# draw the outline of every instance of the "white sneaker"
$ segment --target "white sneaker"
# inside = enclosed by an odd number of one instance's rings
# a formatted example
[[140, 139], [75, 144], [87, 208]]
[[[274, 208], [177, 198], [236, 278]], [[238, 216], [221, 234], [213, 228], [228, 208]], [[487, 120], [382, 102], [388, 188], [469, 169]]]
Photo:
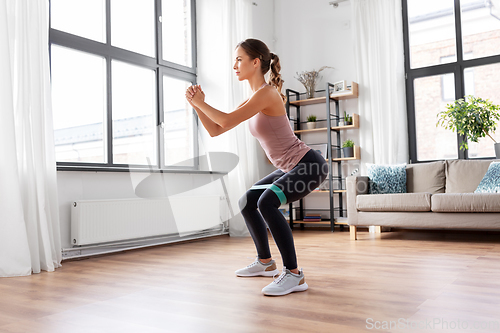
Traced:
[[305, 277], [301, 268], [298, 274], [293, 273], [284, 266], [282, 274], [270, 284], [262, 289], [262, 292], [264, 295], [277, 296], [285, 295], [293, 292], [304, 291], [308, 289], [308, 285], [305, 281]]
[[280, 272], [276, 269], [276, 264], [274, 260], [272, 260], [268, 263], [265, 264], [261, 262], [257, 256], [256, 260], [251, 264], [244, 268], [240, 269], [235, 272], [237, 276], [245, 277], [258, 276], [274, 276]]

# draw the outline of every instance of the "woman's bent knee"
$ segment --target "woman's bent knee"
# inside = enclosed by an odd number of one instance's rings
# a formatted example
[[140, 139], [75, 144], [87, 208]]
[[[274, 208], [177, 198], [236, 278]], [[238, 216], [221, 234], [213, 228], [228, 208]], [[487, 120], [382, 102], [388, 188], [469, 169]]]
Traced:
[[241, 211], [244, 210], [247, 206], [248, 201], [247, 196], [247, 194], [245, 194], [239, 199], [238, 204]]
[[271, 208], [278, 208], [281, 204], [280, 200], [274, 192], [269, 190], [266, 190], [263, 195], [262, 194], [257, 203], [258, 208], [261, 212], [264, 210]]

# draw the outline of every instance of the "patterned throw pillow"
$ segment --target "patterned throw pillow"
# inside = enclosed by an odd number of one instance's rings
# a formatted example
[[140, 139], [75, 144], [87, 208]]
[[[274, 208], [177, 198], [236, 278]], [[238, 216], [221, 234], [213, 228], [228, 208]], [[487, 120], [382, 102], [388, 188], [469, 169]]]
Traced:
[[406, 164], [390, 165], [379, 165], [367, 163], [368, 175], [370, 180], [369, 185], [371, 194], [401, 193], [406, 193]]
[[491, 162], [485, 175], [478, 186], [474, 193], [500, 193], [500, 162]]

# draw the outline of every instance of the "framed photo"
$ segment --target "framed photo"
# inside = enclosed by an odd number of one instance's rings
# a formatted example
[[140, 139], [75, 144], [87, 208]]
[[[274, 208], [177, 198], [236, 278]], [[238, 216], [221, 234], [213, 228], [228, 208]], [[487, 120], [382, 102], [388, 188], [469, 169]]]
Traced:
[[289, 220], [289, 208], [287, 207], [285, 208], [279, 208], [279, 211], [282, 213], [286, 220]]
[[342, 81], [340, 81], [333, 84], [333, 90], [332, 92], [333, 94], [347, 90], [346, 81], [344, 80]]
[[327, 148], [328, 144], [308, 144], [308, 146], [317, 151], [326, 159], [328, 159], [328, 150]]
[[[279, 211], [282, 213], [286, 220], [289, 220], [290, 218], [290, 213], [289, 204], [285, 204], [287, 205], [282, 205], [279, 207]], [[293, 219], [296, 220], [296, 208], [299, 208], [294, 206], [293, 209]]]

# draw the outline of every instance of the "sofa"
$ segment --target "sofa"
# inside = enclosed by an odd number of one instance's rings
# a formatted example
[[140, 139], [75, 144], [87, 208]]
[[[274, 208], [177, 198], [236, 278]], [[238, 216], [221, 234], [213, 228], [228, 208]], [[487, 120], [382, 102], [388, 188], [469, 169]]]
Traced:
[[406, 193], [376, 194], [369, 194], [369, 178], [365, 176], [350, 176], [346, 178], [347, 196], [347, 222], [349, 226], [351, 240], [357, 240], [357, 226], [376, 226], [375, 232], [380, 233], [382, 227], [421, 228], [449, 229], [447, 228], [466, 229], [500, 230], [500, 193], [474, 193], [487, 171], [491, 162], [500, 160], [447, 160], [427, 163], [410, 164], [406, 165]]

